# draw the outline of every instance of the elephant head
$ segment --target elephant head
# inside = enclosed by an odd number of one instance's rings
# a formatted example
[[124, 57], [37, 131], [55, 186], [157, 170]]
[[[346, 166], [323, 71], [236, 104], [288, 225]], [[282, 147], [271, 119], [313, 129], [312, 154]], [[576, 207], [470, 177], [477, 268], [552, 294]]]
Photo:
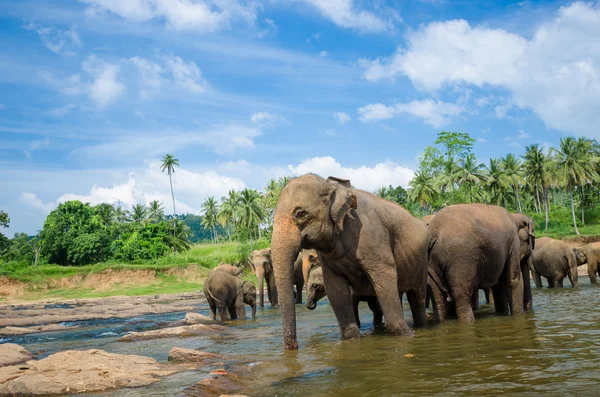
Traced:
[[310, 310], [314, 310], [316, 307], [319, 300], [326, 296], [321, 265], [319, 261], [317, 250], [303, 250], [303, 275], [305, 280], [307, 293], [306, 300], [306, 307]]
[[237, 277], [241, 276], [243, 272], [243, 270], [234, 266], [224, 263], [220, 263], [215, 269], [215, 270], [224, 271], [229, 273]]
[[[252, 252], [250, 258], [250, 264], [257, 277], [260, 303], [260, 307], [263, 308], [264, 306], [264, 280], [265, 274], [271, 273], [272, 269], [271, 258], [271, 249], [265, 249], [261, 250], [257, 250]], [[276, 296], [277, 292], [273, 291]]]
[[252, 309], [252, 318], [254, 319], [256, 316], [256, 287], [252, 282], [248, 281], [243, 281], [240, 286], [241, 292], [243, 295], [243, 299], [244, 303], [250, 305]]
[[588, 262], [587, 257], [584, 251], [578, 248], [573, 248], [574, 254], [575, 252], [577, 266], [581, 266], [586, 264]]
[[296, 317], [293, 290], [293, 267], [301, 248], [312, 248], [327, 253], [333, 251], [333, 241], [335, 234], [344, 231], [344, 221], [351, 211], [357, 207], [357, 200], [351, 189], [350, 181], [330, 177], [326, 180], [318, 176], [309, 174], [291, 180], [282, 191], [274, 215], [274, 225], [272, 237], [272, 257], [277, 287], [280, 295], [280, 301], [285, 349], [298, 349], [296, 330]]

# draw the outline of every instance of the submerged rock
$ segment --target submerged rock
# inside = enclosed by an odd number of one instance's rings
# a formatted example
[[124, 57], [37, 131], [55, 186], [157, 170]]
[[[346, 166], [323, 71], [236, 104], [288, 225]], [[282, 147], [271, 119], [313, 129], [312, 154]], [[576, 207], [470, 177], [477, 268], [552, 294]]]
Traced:
[[223, 357], [221, 355], [213, 353], [203, 352], [196, 350], [175, 347], [169, 351], [168, 357], [169, 361], [200, 363], [216, 359], [220, 359]]
[[26, 334], [46, 332], [61, 331], [68, 329], [78, 328], [78, 326], [70, 326], [59, 324], [51, 324], [47, 325], [28, 327], [20, 327], [8, 326], [0, 329], [0, 335], [5, 336], [25, 335]]
[[185, 319], [186, 322], [191, 325], [197, 324], [212, 325], [217, 324], [221, 325], [224, 324], [220, 321], [214, 320], [209, 317], [203, 315], [198, 313], [192, 312], [186, 314]]
[[19, 364], [24, 363], [33, 358], [33, 355], [23, 347], [19, 345], [10, 343], [0, 344], [0, 367], [15, 365]]
[[163, 338], [177, 337], [196, 336], [216, 332], [220, 332], [226, 330], [226, 327], [219, 325], [208, 325], [198, 324], [196, 325], [182, 326], [142, 332], [134, 332], [122, 337], [117, 341], [126, 342]]
[[39, 361], [29, 361], [26, 366], [14, 366], [2, 368], [0, 372], [0, 396], [43, 395], [57, 395], [108, 390], [116, 388], [145, 386], [158, 381], [160, 377], [167, 376], [184, 369], [182, 366], [171, 366], [160, 364], [152, 358], [134, 355], [111, 354], [101, 350], [94, 349], [85, 351], [65, 351], [57, 353]]

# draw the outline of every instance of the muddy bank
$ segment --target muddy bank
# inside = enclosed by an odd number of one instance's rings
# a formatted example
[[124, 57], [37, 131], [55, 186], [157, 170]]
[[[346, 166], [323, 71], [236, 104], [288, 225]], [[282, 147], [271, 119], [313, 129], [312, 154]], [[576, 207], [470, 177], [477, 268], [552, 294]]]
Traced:
[[[39, 332], [44, 332], [44, 325], [78, 321], [117, 318], [128, 318], [151, 314], [161, 314], [177, 312], [189, 312], [196, 311], [206, 303], [203, 293], [183, 293], [179, 294], [154, 296], [114, 297], [64, 300], [58, 301], [38, 301], [34, 303], [0, 303], [0, 334], [10, 335]], [[5, 327], [19, 327], [22, 329], [7, 328]], [[51, 326], [48, 330], [54, 330]]]

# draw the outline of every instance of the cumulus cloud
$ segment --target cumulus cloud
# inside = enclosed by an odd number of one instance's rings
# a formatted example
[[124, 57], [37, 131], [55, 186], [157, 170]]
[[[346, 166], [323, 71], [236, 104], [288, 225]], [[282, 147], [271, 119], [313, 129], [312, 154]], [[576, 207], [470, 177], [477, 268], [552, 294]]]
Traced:
[[229, 28], [234, 21], [240, 21], [250, 25], [254, 24], [257, 16], [257, 10], [260, 4], [254, 0], [197, 0], [193, 1], [185, 0], [129, 0], [125, 1], [105, 0], [78, 0], [89, 5], [87, 12], [91, 15], [98, 15], [107, 12], [134, 22], [147, 22], [153, 20], [160, 20], [165, 22], [166, 26], [178, 31], [213, 32]]
[[91, 100], [99, 107], [105, 107], [115, 100], [126, 91], [126, 86], [118, 80], [118, 76], [120, 69], [120, 65], [116, 63], [110, 63], [98, 58], [95, 56], [89, 56], [82, 64], [82, 70], [92, 77], [92, 81], [87, 88], [88, 94]]
[[27, 30], [36, 32], [38, 34], [43, 45], [51, 51], [59, 55], [63, 55], [70, 56], [75, 55], [75, 51], [81, 47], [81, 41], [78, 34], [74, 28], [65, 31], [57, 28], [44, 26], [31, 22], [23, 27], [23, 28]]
[[43, 211], [45, 213], [49, 212], [57, 206], [54, 202], [45, 203], [33, 193], [27, 192], [23, 192], [20, 197], [20, 201], [30, 207], [39, 210]]
[[345, 28], [350, 28], [362, 32], [383, 32], [393, 28], [391, 23], [380, 18], [371, 12], [359, 9], [354, 0], [300, 0], [314, 7], [325, 17], [329, 19], [339, 26]]
[[343, 124], [352, 120], [352, 119], [347, 113], [343, 112], [337, 112], [332, 114], [333, 117], [338, 123]]
[[170, 71], [173, 77], [174, 83], [178, 86], [194, 94], [205, 92], [207, 85], [203, 78], [200, 70], [196, 64], [192, 61], [185, 62], [182, 58], [175, 56], [169, 56], [165, 58], [165, 65]]
[[289, 165], [288, 168], [291, 173], [296, 176], [308, 173], [315, 173], [325, 178], [332, 176], [349, 179], [354, 186], [363, 190], [372, 191], [376, 190], [378, 187], [390, 185], [408, 187], [408, 183], [414, 176], [414, 171], [407, 167], [388, 161], [376, 164], [371, 167], [364, 165], [358, 168], [344, 167], [333, 157], [327, 156], [325, 157], [315, 157], [304, 161], [296, 166]]
[[597, 69], [600, 62], [600, 47], [597, 43], [600, 32], [600, 4], [577, 2], [558, 10], [556, 16], [538, 26], [530, 39], [502, 29], [493, 29], [481, 26], [471, 26], [465, 19], [432, 23], [406, 35], [407, 45], [388, 58], [360, 62], [366, 69], [364, 77], [371, 81], [394, 78], [400, 75], [407, 76], [418, 89], [430, 91], [438, 90], [450, 84], [470, 84], [481, 87], [498, 86], [507, 89], [512, 95], [510, 103], [497, 106], [494, 110], [499, 117], [505, 117], [511, 106], [532, 109], [547, 126], [569, 132], [599, 137], [597, 109], [600, 105], [600, 74]]
[[437, 100], [425, 99], [427, 100], [416, 100], [406, 103], [400, 103], [390, 106], [379, 103], [366, 105], [358, 109], [359, 117], [362, 122], [374, 122], [392, 118], [404, 113], [414, 116], [421, 119], [426, 123], [436, 128], [441, 127], [448, 123], [452, 118], [461, 115], [465, 110], [462, 105], [449, 103]]

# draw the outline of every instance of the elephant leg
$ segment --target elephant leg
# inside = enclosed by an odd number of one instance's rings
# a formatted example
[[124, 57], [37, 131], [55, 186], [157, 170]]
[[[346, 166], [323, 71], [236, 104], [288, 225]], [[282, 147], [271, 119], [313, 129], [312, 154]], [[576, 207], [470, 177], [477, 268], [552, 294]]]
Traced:
[[[573, 288], [577, 287], [578, 285], [578, 283], [574, 278], [571, 272], [569, 272], [568, 277], [570, 283]], [[576, 269], [575, 271], [577, 271]]]
[[548, 283], [548, 287], [550, 288], [554, 288], [556, 287], [555, 280], [551, 278], [546, 278]]
[[557, 288], [563, 288], [564, 286], [563, 284], [564, 278], [558, 278], [555, 282]]
[[480, 308], [479, 295], [479, 289], [476, 289], [473, 294], [472, 297], [471, 302], [471, 306], [473, 310], [477, 310]]
[[490, 288], [483, 288], [486, 302], [486, 304], [490, 304]]
[[520, 253], [518, 249], [515, 249], [509, 259], [508, 268], [508, 276], [507, 296], [511, 313], [512, 314], [524, 314], [524, 286], [520, 263]]
[[501, 282], [496, 285], [492, 287], [493, 298], [494, 302], [495, 310], [497, 314], [505, 315], [509, 313], [508, 305], [508, 301], [506, 295], [505, 287]]
[[425, 304], [425, 308], [428, 309], [430, 308], [430, 303], [432, 294], [431, 289], [431, 288], [428, 284], [426, 292]]
[[325, 266], [323, 266], [323, 278], [327, 295], [332, 308], [336, 316], [340, 328], [342, 339], [352, 339], [360, 336], [359, 328], [357, 324], [355, 315], [353, 309], [353, 303], [351, 290], [346, 278], [338, 275]]
[[360, 328], [361, 324], [360, 319], [358, 308], [359, 307], [360, 297], [358, 296], [354, 293], [352, 293], [353, 309], [356, 321], [357, 326]]
[[246, 313], [243, 298], [243, 294], [240, 292], [236, 297], [236, 299], [233, 305], [233, 307], [236, 313], [236, 317], [239, 319], [245, 319], [246, 317]]
[[228, 307], [228, 311], [230, 319], [234, 320], [238, 319], [237, 310], [236, 312], [235, 302]]
[[424, 327], [426, 324], [426, 319], [425, 302], [426, 290], [419, 288], [415, 288], [415, 289], [407, 291], [407, 297], [411, 310], [415, 327]]
[[225, 305], [221, 304], [217, 306], [217, 308], [219, 313], [220, 319], [223, 322], [227, 321], [229, 318], [227, 310], [227, 306], [226, 308]]
[[465, 292], [462, 291], [454, 293], [454, 297], [456, 306], [456, 311], [459, 322], [471, 322], [475, 320], [473, 310], [471, 305], [473, 293]]
[[600, 274], [600, 272], [598, 272], [598, 265], [597, 261], [589, 261], [588, 266], [588, 275], [592, 284], [597, 284], [597, 282], [596, 273]]
[[275, 277], [273, 273], [270, 273], [268, 281], [267, 279], [267, 284], [269, 300], [273, 308], [279, 306], [278, 299], [278, 293], [276, 285]]
[[374, 326], [381, 326], [383, 323], [383, 313], [379, 304], [378, 300], [375, 298], [370, 298], [368, 301], [368, 305], [373, 314], [373, 322]]
[[296, 304], [301, 304], [302, 302], [302, 293], [304, 285], [304, 281], [298, 281], [298, 283], [296, 285]]
[[436, 322], [441, 322], [445, 320], [447, 316], [447, 303], [443, 295], [441, 290], [436, 286], [429, 286], [429, 288], [431, 295], [432, 306], [434, 314], [434, 318]]
[[[385, 325], [388, 332], [397, 335], [413, 335], [412, 331], [408, 326], [404, 317], [400, 294], [398, 293], [397, 274], [395, 268], [395, 264], [381, 266], [387, 269], [393, 269], [393, 271], [382, 271], [371, 274], [372, 282], [378, 299], [386, 319]], [[424, 309], [424, 301], [422, 304]]]
[[533, 271], [534, 281], [537, 289], [538, 288], [542, 288], [543, 286], [542, 282], [541, 275], [539, 272]]
[[209, 315], [211, 319], [216, 320], [216, 318], [217, 310], [216, 305], [213, 304], [215, 303], [209, 303]]

